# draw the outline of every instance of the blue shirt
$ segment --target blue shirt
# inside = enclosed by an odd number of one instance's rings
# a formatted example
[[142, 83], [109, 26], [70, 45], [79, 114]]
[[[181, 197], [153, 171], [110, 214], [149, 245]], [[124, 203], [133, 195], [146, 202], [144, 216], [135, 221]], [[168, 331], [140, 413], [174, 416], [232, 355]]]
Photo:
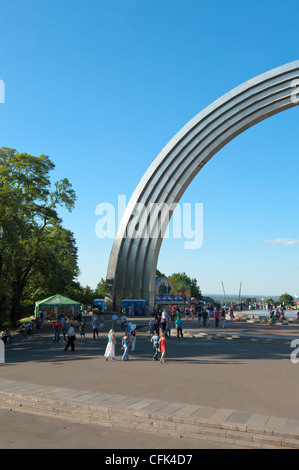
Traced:
[[158, 335], [155, 335], [152, 337], [153, 347], [157, 347], [159, 344], [159, 339], [160, 339]]

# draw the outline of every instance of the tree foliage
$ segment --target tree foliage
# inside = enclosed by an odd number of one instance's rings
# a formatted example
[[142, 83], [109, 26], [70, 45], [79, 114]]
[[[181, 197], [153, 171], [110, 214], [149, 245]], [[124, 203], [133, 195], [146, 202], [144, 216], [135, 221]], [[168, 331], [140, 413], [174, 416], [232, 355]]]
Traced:
[[278, 302], [279, 305], [285, 305], [290, 304], [294, 302], [294, 299], [290, 294], [286, 293], [284, 294], [283, 294], [279, 297]]
[[191, 297], [193, 297], [197, 299], [201, 299], [202, 297], [201, 291], [199, 286], [197, 284], [197, 280], [196, 278], [192, 278], [185, 273], [186, 272], [178, 273], [174, 273], [169, 276], [167, 276], [159, 271], [160, 270], [156, 270], [156, 278], [165, 277], [166, 277], [171, 281], [175, 282], [179, 281], [184, 282], [190, 285], [191, 289]]
[[0, 151], [0, 323], [7, 315], [14, 326], [22, 312], [23, 305], [29, 298], [33, 302], [41, 296], [64, 291], [78, 274], [76, 244], [72, 233], [62, 227], [62, 223], [57, 211], [60, 206], [72, 211], [76, 197], [70, 183], [66, 178], [56, 183], [52, 186], [49, 175], [55, 166], [46, 154], [37, 157], [24, 153], [19, 153], [13, 149], [2, 147]]

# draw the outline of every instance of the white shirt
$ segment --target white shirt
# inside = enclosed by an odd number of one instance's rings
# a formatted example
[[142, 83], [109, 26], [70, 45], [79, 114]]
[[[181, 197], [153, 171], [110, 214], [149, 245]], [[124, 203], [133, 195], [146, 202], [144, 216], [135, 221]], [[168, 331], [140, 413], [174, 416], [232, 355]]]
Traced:
[[68, 331], [68, 335], [69, 337], [74, 336], [75, 336], [75, 331], [73, 327], [70, 327]]

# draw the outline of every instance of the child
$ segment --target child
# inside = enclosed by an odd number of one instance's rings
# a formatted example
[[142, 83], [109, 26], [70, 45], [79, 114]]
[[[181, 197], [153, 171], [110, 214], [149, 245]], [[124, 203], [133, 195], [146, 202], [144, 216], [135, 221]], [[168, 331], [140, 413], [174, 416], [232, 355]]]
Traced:
[[160, 337], [156, 334], [153, 334], [152, 338], [151, 339], [152, 344], [153, 342], [153, 346], [154, 352], [153, 361], [158, 361], [159, 342]]
[[81, 337], [85, 338], [85, 333], [86, 323], [84, 319], [80, 322], [79, 329], [80, 334], [81, 338], [83, 338]]
[[154, 322], [152, 318], [149, 323], [149, 335], [151, 338], [154, 333]]
[[166, 340], [165, 335], [166, 334], [162, 333], [159, 342], [159, 350], [161, 353], [160, 363], [164, 363], [165, 359], [166, 345]]
[[126, 361], [129, 360], [128, 354], [128, 350], [130, 342], [130, 340], [127, 334], [127, 332], [126, 331], [122, 339], [122, 349], [124, 349], [124, 352], [122, 357], [122, 361]]

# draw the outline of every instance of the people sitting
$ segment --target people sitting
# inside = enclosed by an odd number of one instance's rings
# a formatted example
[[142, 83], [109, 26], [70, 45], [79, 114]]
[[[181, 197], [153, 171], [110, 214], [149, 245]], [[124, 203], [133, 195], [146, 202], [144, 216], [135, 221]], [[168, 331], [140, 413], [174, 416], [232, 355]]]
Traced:
[[9, 344], [11, 341], [11, 336], [10, 332], [8, 328], [7, 328], [1, 332], [1, 339], [4, 343], [5, 344]]
[[33, 333], [33, 330], [31, 322], [25, 324], [24, 325], [23, 323], [17, 331], [24, 336], [28, 335], [29, 334]]

